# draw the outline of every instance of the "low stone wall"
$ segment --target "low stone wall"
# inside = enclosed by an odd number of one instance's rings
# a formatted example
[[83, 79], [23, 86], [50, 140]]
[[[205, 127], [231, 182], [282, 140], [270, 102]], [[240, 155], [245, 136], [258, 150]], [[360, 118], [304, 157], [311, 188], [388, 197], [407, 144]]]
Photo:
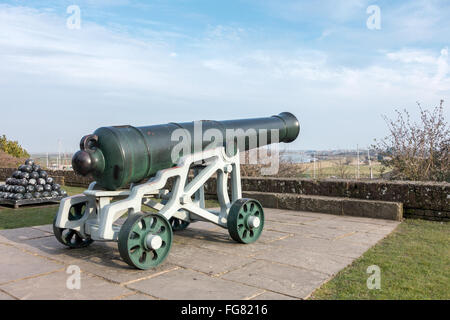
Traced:
[[[376, 180], [372, 181], [362, 180], [341, 180], [337, 179], [323, 180], [300, 179], [294, 178], [262, 178], [242, 177], [242, 191], [306, 195], [336, 197], [397, 202], [403, 203], [404, 217], [411, 218], [419, 218], [446, 221], [450, 221], [450, 183], [398, 181], [392, 181]], [[50, 176], [54, 177], [63, 184], [70, 186], [87, 187], [92, 179], [79, 176], [72, 171], [49, 171]], [[205, 192], [210, 195], [216, 194], [216, 185], [215, 178], [211, 178], [206, 185]], [[0, 168], [0, 182], [11, 176], [14, 169], [6, 168]]]
[[243, 197], [255, 199], [259, 201], [264, 207], [300, 211], [316, 212], [337, 215], [364, 217], [379, 219], [402, 221], [403, 216], [403, 205], [399, 202], [391, 202], [375, 200], [366, 200], [337, 197], [301, 195], [290, 193], [274, 193], [250, 191], [243, 191]]
[[[323, 180], [300, 179], [294, 178], [262, 178], [242, 177], [242, 190], [271, 193], [293, 194], [319, 196], [338, 197], [368, 200], [377, 200], [384, 201], [399, 202], [403, 204], [405, 218], [420, 218], [433, 220], [450, 221], [450, 183], [442, 182], [425, 182], [395, 181], [375, 180], [371, 181], [363, 180], [341, 180], [337, 179]], [[207, 194], [216, 194], [216, 185], [215, 181], [208, 181], [206, 189]]]

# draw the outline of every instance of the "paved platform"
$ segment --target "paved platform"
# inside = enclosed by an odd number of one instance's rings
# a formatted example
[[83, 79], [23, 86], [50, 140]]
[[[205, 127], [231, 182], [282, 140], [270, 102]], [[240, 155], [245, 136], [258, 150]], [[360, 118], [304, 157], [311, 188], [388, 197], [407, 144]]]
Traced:
[[[192, 224], [187, 230], [176, 233], [170, 255], [162, 265], [152, 270], [142, 271], [131, 268], [121, 260], [116, 243], [104, 242], [95, 242], [88, 248], [71, 250], [58, 243], [51, 232], [50, 225], [0, 231], [0, 299], [163, 299], [306, 299], [313, 291], [395, 229], [399, 222], [394, 221], [272, 209], [266, 209], [266, 220], [265, 229], [260, 239], [254, 244], [244, 245], [233, 242], [225, 230], [212, 224], [200, 222]], [[67, 271], [72, 264], [81, 269], [81, 289], [67, 289], [67, 283], [71, 275]]]

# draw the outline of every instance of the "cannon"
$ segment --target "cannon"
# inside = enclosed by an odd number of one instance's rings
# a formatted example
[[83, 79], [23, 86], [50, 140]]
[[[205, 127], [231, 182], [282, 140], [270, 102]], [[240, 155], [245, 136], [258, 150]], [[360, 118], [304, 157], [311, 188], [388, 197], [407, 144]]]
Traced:
[[[72, 163], [75, 172], [83, 176], [91, 176], [94, 180], [83, 194], [67, 197], [62, 200], [53, 224], [53, 231], [58, 241], [71, 248], [80, 248], [88, 246], [94, 241], [116, 241], [122, 259], [130, 265], [139, 269], [149, 269], [162, 263], [170, 251], [174, 232], [186, 229], [190, 224], [199, 221], [208, 221], [226, 229], [233, 240], [246, 244], [255, 242], [261, 235], [264, 225], [264, 209], [257, 200], [242, 198], [240, 170], [240, 152], [246, 151], [275, 143], [290, 143], [298, 137], [300, 128], [297, 118], [288, 111], [271, 117], [221, 121], [206, 120], [183, 123], [172, 123], [142, 127], [124, 126], [103, 127], [81, 139], [79, 151], [73, 156]], [[212, 176], [216, 176], [217, 196], [220, 208], [216, 210], [205, 209], [204, 185]], [[120, 221], [123, 216], [127, 217], [121, 225]]]

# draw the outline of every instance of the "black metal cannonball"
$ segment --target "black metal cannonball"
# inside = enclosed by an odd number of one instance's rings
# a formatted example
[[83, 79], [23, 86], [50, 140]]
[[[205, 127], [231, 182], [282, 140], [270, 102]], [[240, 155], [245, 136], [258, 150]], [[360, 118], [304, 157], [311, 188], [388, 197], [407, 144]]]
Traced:
[[40, 178], [46, 179], [48, 177], [48, 173], [46, 171], [42, 170], [39, 172]]
[[14, 200], [22, 200], [23, 198], [23, 194], [19, 193], [17, 193], [16, 195], [15, 193]]
[[39, 177], [39, 173], [36, 171], [32, 171], [30, 174], [30, 178], [37, 180]]

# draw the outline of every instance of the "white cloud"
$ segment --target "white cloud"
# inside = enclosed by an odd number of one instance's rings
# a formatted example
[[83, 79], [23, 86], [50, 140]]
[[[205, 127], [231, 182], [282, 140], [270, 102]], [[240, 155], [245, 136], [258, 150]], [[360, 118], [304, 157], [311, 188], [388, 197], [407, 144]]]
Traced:
[[[304, 49], [299, 43], [298, 49], [261, 49], [257, 44], [247, 43], [244, 48], [238, 41], [247, 32], [236, 27], [212, 27], [213, 33], [206, 32], [206, 38], [218, 37], [226, 50], [217, 50], [214, 43], [209, 49], [202, 38], [196, 41], [203, 44], [182, 50], [162, 41], [164, 37], [151, 32], [151, 38], [139, 38], [84, 21], [81, 30], [70, 30], [65, 27], [65, 18], [47, 11], [0, 5], [0, 97], [4, 116], [0, 120], [1, 127], [27, 143], [32, 151], [45, 150], [45, 141], [54, 139], [54, 129], [62, 133], [68, 144], [76, 146], [78, 138], [98, 126], [123, 123], [140, 124], [208, 118], [229, 118], [239, 114], [243, 116], [259, 116], [289, 110], [299, 115], [305, 130], [300, 146], [340, 146], [337, 141], [349, 141], [352, 146], [354, 139], [364, 139], [368, 144], [373, 135], [380, 137], [382, 123], [379, 115], [399, 105], [410, 106], [417, 100], [434, 102], [447, 96], [450, 90], [448, 51], [437, 52], [411, 48], [379, 54], [373, 62], [364, 66], [343, 66], [329, 63], [334, 53], [321, 50]], [[23, 126], [41, 134], [31, 134], [10, 122], [16, 109], [26, 109], [30, 116], [23, 120]], [[33, 119], [44, 116], [56, 127], [38, 126]], [[347, 121], [354, 121], [353, 126], [366, 133], [360, 137], [351, 133]], [[76, 125], [68, 127], [65, 121], [58, 121], [59, 117], [72, 120]], [[367, 117], [371, 126], [366, 125]]]

